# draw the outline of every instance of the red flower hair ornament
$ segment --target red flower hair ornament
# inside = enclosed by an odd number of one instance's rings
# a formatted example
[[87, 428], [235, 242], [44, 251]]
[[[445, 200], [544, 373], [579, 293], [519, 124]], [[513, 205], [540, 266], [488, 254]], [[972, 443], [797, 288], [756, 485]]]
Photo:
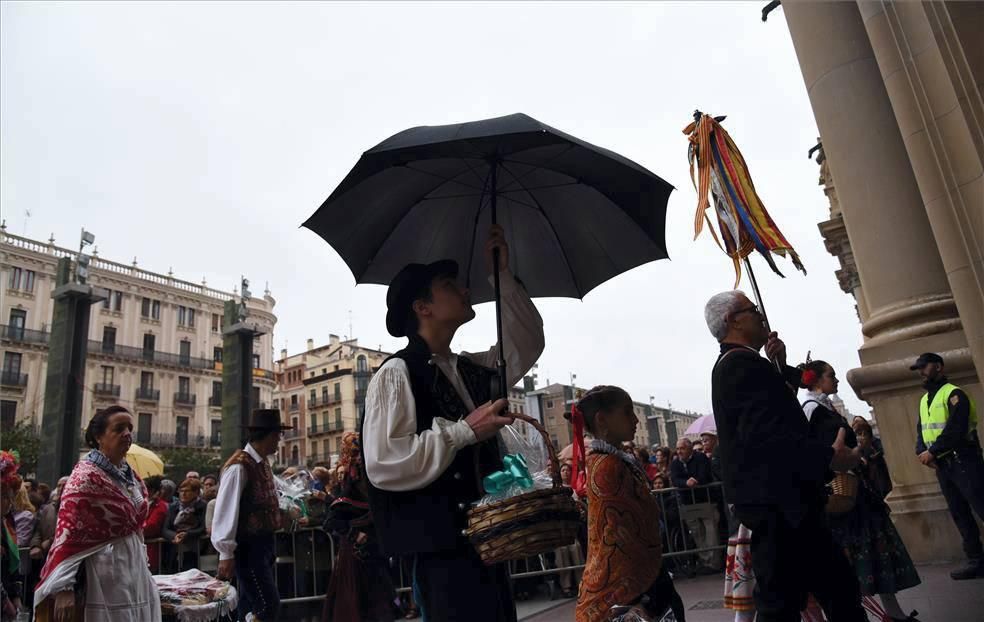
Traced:
[[815, 371], [811, 369], [807, 369], [802, 373], [801, 380], [803, 384], [807, 387], [811, 387], [816, 383], [818, 379], [818, 375]]

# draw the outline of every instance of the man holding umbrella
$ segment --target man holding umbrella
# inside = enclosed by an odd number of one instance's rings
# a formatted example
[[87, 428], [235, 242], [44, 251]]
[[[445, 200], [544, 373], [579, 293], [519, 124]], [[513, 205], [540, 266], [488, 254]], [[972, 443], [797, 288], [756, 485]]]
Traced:
[[492, 272], [493, 254], [498, 249], [503, 331], [503, 344], [483, 353], [454, 355], [449, 347], [458, 328], [475, 317], [468, 290], [458, 282], [458, 263], [449, 260], [405, 266], [391, 282], [387, 294], [387, 331], [395, 337], [407, 337], [410, 343], [381, 366], [368, 387], [363, 433], [365, 467], [370, 485], [370, 504], [383, 553], [389, 556], [413, 556], [414, 588], [426, 619], [432, 622], [463, 620], [514, 621], [516, 614], [504, 565], [485, 566], [463, 533], [470, 504], [482, 496], [481, 477], [502, 467], [497, 432], [510, 422], [505, 396], [497, 395], [499, 384], [495, 366], [501, 347], [506, 359], [507, 387], [516, 383], [540, 356], [544, 346], [542, 320], [525, 289], [509, 272], [509, 254], [501, 226], [493, 225], [484, 251]]

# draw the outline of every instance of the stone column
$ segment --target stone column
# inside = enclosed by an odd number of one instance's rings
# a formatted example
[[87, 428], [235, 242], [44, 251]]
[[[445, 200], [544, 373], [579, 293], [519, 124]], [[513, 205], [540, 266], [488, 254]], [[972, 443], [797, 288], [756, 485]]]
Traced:
[[[984, 3], [972, 3], [959, 7], [960, 14], [952, 18], [947, 3], [916, 2], [904, 3], [858, 2], [859, 8], [914, 172], [958, 310], [972, 359], [977, 370], [984, 370], [984, 162], [984, 109], [980, 88], [982, 75], [974, 76], [969, 60], [984, 57]], [[965, 48], [954, 28], [954, 19], [975, 24], [979, 38]]]
[[940, 351], [944, 356], [967, 347], [943, 265], [904, 144], [856, 3], [797, 2], [782, 5], [838, 194], [868, 311], [861, 328], [867, 340], [859, 351], [862, 367], [846, 374], [855, 392], [873, 406], [895, 486], [892, 496], [893, 517], [914, 559], [921, 560], [959, 557], [959, 539], [945, 508], [933, 474], [914, 459], [915, 425], [922, 388], [918, 376], [907, 368], [921, 351]]

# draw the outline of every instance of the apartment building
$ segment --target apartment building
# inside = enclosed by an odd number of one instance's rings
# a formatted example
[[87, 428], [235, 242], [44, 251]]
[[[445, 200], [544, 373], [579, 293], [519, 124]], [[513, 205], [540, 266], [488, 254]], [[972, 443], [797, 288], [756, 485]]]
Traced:
[[277, 388], [273, 398], [294, 428], [286, 433], [281, 448], [280, 462], [290, 465], [309, 466], [336, 463], [343, 433], [360, 429], [365, 410], [365, 399], [370, 377], [391, 354], [379, 350], [361, 346], [356, 339], [342, 340], [338, 335], [330, 335], [328, 343], [319, 347], [309, 338], [305, 352], [293, 355], [282, 349], [280, 358], [275, 364]]
[[[218, 447], [220, 443], [222, 393], [222, 320], [224, 303], [238, 295], [176, 278], [170, 270], [165, 274], [138, 267], [136, 260], [129, 264], [107, 260], [94, 252], [90, 263], [88, 283], [105, 291], [106, 299], [91, 308], [83, 398], [83, 425], [96, 410], [117, 403], [127, 407], [134, 413], [137, 442], [150, 447]], [[5, 429], [20, 420], [40, 427], [43, 412], [49, 341], [57, 261], [64, 256], [75, 256], [77, 251], [57, 246], [53, 237], [46, 242], [13, 235], [0, 225], [0, 321], [0, 344], [4, 361], [0, 381], [0, 420]], [[254, 341], [254, 405], [260, 407], [271, 403], [275, 382], [272, 367], [272, 333], [277, 320], [273, 312], [275, 301], [268, 291], [262, 298], [253, 298], [247, 305], [250, 320], [266, 332]]]

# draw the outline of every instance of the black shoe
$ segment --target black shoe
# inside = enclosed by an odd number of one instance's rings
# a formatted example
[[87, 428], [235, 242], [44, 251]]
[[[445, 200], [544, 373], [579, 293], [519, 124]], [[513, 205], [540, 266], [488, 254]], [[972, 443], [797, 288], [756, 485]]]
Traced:
[[984, 577], [984, 560], [970, 560], [966, 566], [950, 572], [950, 575], [953, 580], [966, 580]]
[[907, 617], [902, 619], [896, 618], [890, 618], [894, 622], [920, 622], [917, 617], [919, 611], [913, 610]]

